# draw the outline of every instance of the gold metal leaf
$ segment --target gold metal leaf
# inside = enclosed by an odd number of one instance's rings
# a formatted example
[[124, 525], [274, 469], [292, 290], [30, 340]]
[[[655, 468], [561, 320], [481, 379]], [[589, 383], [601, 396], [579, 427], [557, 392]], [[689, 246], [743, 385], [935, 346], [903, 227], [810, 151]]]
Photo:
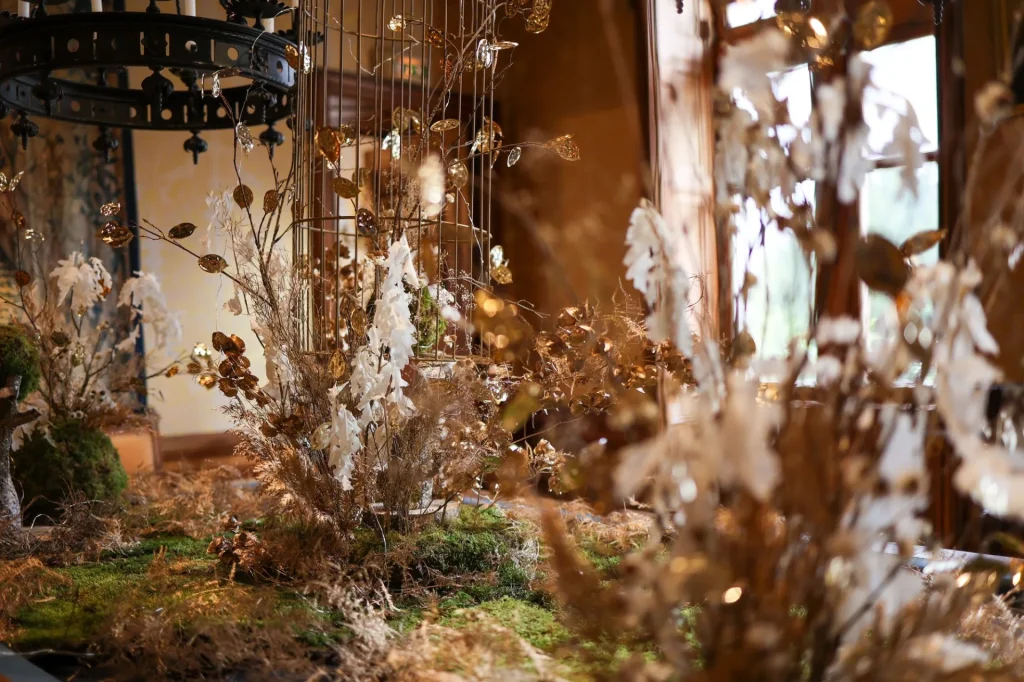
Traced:
[[534, 0], [532, 8], [527, 17], [526, 26], [526, 30], [531, 33], [539, 34], [548, 28], [550, 21], [550, 17], [552, 5], [552, 0]]
[[228, 264], [224, 258], [217, 254], [208, 254], [198, 258], [198, 264], [201, 269], [208, 273], [214, 274], [222, 272], [227, 268]]
[[425, 29], [425, 39], [428, 44], [436, 48], [444, 49], [446, 43], [446, 39], [444, 33], [432, 26], [427, 26]]
[[349, 323], [352, 330], [357, 336], [362, 336], [366, 334], [369, 324], [368, 318], [366, 312], [361, 308], [357, 308], [351, 315], [349, 319]]
[[404, 17], [400, 14], [396, 14], [390, 18], [387, 24], [388, 29], [394, 32], [400, 32], [405, 29], [406, 25]]
[[334, 167], [340, 159], [341, 143], [340, 133], [335, 129], [328, 126], [323, 126], [315, 133], [315, 140], [319, 153]]
[[503, 132], [501, 126], [488, 117], [484, 117], [482, 125], [475, 136], [474, 143], [471, 149], [473, 153], [479, 152], [485, 154], [498, 149], [502, 146], [503, 138]]
[[883, 0], [871, 0], [860, 7], [853, 25], [853, 36], [862, 50], [871, 50], [885, 43], [894, 24], [894, 14], [888, 3]]
[[24, 175], [25, 171], [20, 171], [11, 178], [8, 186], [7, 191], [11, 192], [15, 191]]
[[236, 187], [233, 192], [233, 199], [240, 208], [247, 209], [252, 206], [254, 199], [254, 192], [247, 186], [243, 184]]
[[900, 247], [903, 256], [907, 258], [922, 254], [937, 245], [945, 238], [947, 231], [943, 229], [919, 232], [907, 239]]
[[404, 132], [411, 127], [413, 133], [418, 134], [422, 133], [422, 118], [419, 112], [413, 109], [399, 106], [394, 109], [392, 113], [392, 125], [394, 129], [400, 132]]
[[23, 213], [16, 211], [12, 216], [12, 220], [14, 224], [17, 229], [25, 229], [27, 222], [25, 217]]
[[347, 199], [355, 199], [359, 193], [359, 189], [355, 182], [347, 178], [338, 177], [334, 179], [332, 186], [333, 190], [340, 198]]
[[273, 213], [279, 205], [280, 197], [279, 193], [275, 190], [269, 190], [264, 194], [263, 201], [263, 209], [265, 213]]
[[332, 377], [337, 381], [343, 378], [347, 370], [347, 362], [345, 357], [341, 350], [337, 349], [329, 360], [328, 369]]
[[430, 127], [430, 131], [441, 133], [457, 129], [460, 127], [460, 123], [458, 119], [451, 118], [447, 118], [434, 122]]
[[507, 285], [513, 282], [512, 274], [504, 255], [503, 246], [497, 245], [491, 248], [489, 255], [490, 265], [490, 274], [496, 283], [503, 285]]
[[353, 126], [346, 124], [339, 125], [338, 131], [339, 139], [342, 146], [351, 146], [356, 140], [356, 131]]
[[110, 217], [117, 215], [121, 210], [121, 204], [118, 202], [110, 202], [102, 205], [100, 209], [101, 216]]
[[313, 449], [320, 450], [324, 450], [329, 446], [331, 437], [331, 422], [326, 422], [322, 424], [315, 430], [310, 439], [310, 444]]
[[455, 160], [448, 165], [448, 177], [453, 186], [460, 189], [466, 186], [469, 180], [469, 172], [465, 164], [461, 161]]
[[491, 276], [498, 285], [510, 285], [513, 281], [513, 277], [510, 268], [505, 264], [494, 267], [492, 267], [490, 271]]
[[870, 289], [884, 293], [894, 298], [901, 292], [910, 275], [910, 268], [899, 248], [880, 235], [871, 234], [861, 240], [857, 247], [855, 257], [856, 273]]
[[119, 248], [127, 245], [133, 240], [134, 236], [130, 229], [118, 223], [112, 221], [107, 223], [97, 231], [96, 236], [105, 243], [114, 248]]
[[579, 148], [572, 134], [566, 134], [553, 139], [545, 144], [545, 148], [555, 151], [562, 159], [569, 161], [578, 161], [581, 157]]
[[196, 231], [197, 226], [191, 223], [183, 222], [171, 228], [168, 232], [168, 236], [172, 239], [177, 240], [184, 239], [192, 235]]
[[286, 60], [292, 68], [298, 70], [299, 68], [300, 57], [298, 49], [294, 45], [288, 44], [285, 48], [285, 52]]
[[308, 50], [304, 44], [300, 44], [298, 47], [288, 44], [285, 49], [286, 60], [291, 67], [303, 73], [309, 73], [312, 69], [312, 61]]

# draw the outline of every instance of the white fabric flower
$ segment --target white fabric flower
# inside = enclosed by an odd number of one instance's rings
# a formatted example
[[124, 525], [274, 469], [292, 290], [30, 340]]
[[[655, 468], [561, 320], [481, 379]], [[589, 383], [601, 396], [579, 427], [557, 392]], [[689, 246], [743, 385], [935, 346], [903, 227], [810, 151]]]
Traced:
[[144, 324], [149, 324], [153, 332], [155, 343], [160, 348], [181, 340], [181, 327], [178, 318], [169, 308], [158, 279], [154, 274], [141, 272], [126, 281], [119, 292], [118, 305], [130, 307], [132, 314], [132, 318]]
[[329, 447], [329, 465], [335, 468], [335, 477], [341, 482], [343, 490], [352, 490], [351, 475], [355, 466], [354, 456], [363, 446], [361, 438], [361, 430], [357, 419], [347, 407], [339, 403], [338, 396], [344, 390], [345, 386], [331, 388], [332, 413], [331, 432]]
[[644, 199], [632, 214], [626, 237], [627, 251], [624, 262], [627, 268], [626, 276], [643, 295], [651, 310], [647, 318], [648, 335], [654, 341], [672, 341], [681, 352], [688, 357], [692, 355], [691, 331], [688, 316], [690, 277], [684, 267], [685, 237], [681, 229], [671, 229], [650, 202]]
[[59, 261], [57, 267], [51, 272], [50, 277], [56, 280], [58, 293], [56, 305], [61, 305], [70, 296], [71, 309], [76, 313], [82, 314], [105, 298], [111, 287], [112, 281], [109, 273], [101, 261], [94, 257], [87, 259], [79, 252], [72, 252], [67, 258]]

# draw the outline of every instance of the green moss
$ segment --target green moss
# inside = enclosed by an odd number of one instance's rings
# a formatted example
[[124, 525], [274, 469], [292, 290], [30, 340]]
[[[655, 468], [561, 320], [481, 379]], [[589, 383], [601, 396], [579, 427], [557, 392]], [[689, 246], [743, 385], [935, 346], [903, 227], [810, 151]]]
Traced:
[[5, 385], [8, 378], [12, 376], [21, 376], [22, 380], [19, 395], [19, 402], [38, 389], [41, 373], [39, 351], [38, 347], [20, 326], [12, 325], [0, 325], [0, 386]]
[[400, 610], [390, 616], [388, 622], [391, 627], [401, 634], [406, 634], [417, 628], [424, 619], [425, 610], [415, 602], [410, 604], [399, 606]]
[[[508, 597], [482, 603], [476, 609], [490, 616], [503, 626], [509, 628], [533, 646], [542, 651], [550, 652], [571, 639], [570, 631], [557, 620], [555, 613], [531, 603]], [[453, 627], [458, 627], [466, 622], [467, 611], [462, 610], [441, 621]]]
[[479, 573], [497, 570], [514, 545], [522, 541], [522, 535], [514, 528], [514, 524], [497, 508], [485, 508], [463, 507], [458, 517], [450, 523], [431, 527], [422, 533], [416, 541], [415, 558], [426, 567], [446, 574]]
[[29, 505], [25, 511], [27, 518], [40, 514], [56, 516], [59, 505], [71, 491], [83, 494], [87, 500], [115, 500], [127, 486], [128, 478], [115, 447], [108, 436], [98, 429], [88, 427], [78, 420], [54, 421], [48, 435], [38, 428], [13, 455], [14, 477], [22, 489], [24, 498]]
[[20, 628], [18, 636], [12, 643], [20, 648], [26, 648], [57, 645], [74, 646], [88, 643], [103, 631], [112, 612], [128, 594], [137, 599], [153, 598], [155, 604], [167, 602], [167, 584], [159, 591], [153, 586], [149, 571], [155, 554], [163, 549], [168, 560], [185, 560], [171, 579], [172, 586], [186, 587], [190, 584], [205, 585], [215, 573], [217, 559], [205, 553], [206, 543], [192, 538], [167, 537], [147, 539], [124, 552], [106, 554], [97, 562], [55, 569], [66, 581], [50, 589], [18, 614], [14, 622]]
[[418, 318], [417, 327], [418, 348], [422, 353], [433, 349], [438, 340], [443, 337], [447, 329], [447, 322], [442, 316], [435, 300], [428, 287], [423, 287], [420, 291], [418, 306], [418, 310], [413, 313]]

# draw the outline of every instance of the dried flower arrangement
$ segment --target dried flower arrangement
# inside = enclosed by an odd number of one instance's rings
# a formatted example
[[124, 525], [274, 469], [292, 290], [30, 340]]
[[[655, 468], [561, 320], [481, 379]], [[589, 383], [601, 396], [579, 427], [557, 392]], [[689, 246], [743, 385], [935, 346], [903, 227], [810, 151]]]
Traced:
[[[233, 399], [227, 409], [242, 439], [238, 452], [253, 461], [264, 491], [279, 502], [278, 510], [344, 537], [369, 514], [385, 525], [407, 526], [419, 507], [444, 507], [461, 496], [505, 452], [512, 430], [498, 407], [514, 393], [518, 378], [505, 371], [488, 371], [475, 362], [470, 309], [478, 302], [460, 279], [466, 275], [437, 265], [446, 258], [443, 244], [421, 236], [448, 204], [465, 214], [472, 206], [464, 191], [469, 157], [495, 161], [505, 153], [511, 166], [527, 146], [542, 148], [570, 161], [580, 158], [571, 134], [543, 143], [507, 143], [497, 122], [483, 116], [471, 144], [453, 133], [465, 122], [401, 106], [391, 116], [392, 129], [386, 136], [366, 121], [317, 128], [306, 159], [301, 144], [289, 171], [279, 173], [270, 155], [275, 181], [258, 202], [254, 190], [242, 182], [241, 165], [258, 144], [244, 124], [235, 126], [235, 174], [239, 182], [232, 192], [214, 198], [214, 230], [229, 236], [227, 254], [193, 252], [188, 243], [197, 226], [185, 222], [166, 230], [146, 221], [136, 227], [140, 238], [160, 241], [190, 253], [203, 271], [231, 279], [236, 293], [226, 306], [234, 315], [248, 314], [267, 361], [265, 383], [256, 375], [241, 338], [214, 331], [211, 346], [198, 345], [185, 366], [201, 385]], [[317, 259], [303, 253], [293, 259], [287, 246], [307, 224], [327, 220], [327, 216], [306, 216], [298, 184], [307, 165], [332, 176], [332, 190], [345, 202], [367, 194], [382, 214], [361, 207], [352, 221], [362, 252], [339, 240]], [[493, 66], [498, 55], [514, 46], [488, 27], [488, 40], [478, 40], [483, 28], [469, 27], [461, 44], [415, 17], [398, 15], [387, 25], [396, 33], [424, 30], [427, 41], [444, 46], [446, 70], [430, 100], [442, 101], [458, 90], [462, 78]], [[369, 146], [388, 151], [389, 164], [359, 169], [342, 168], [343, 149]], [[525, 16], [531, 33], [547, 27], [549, 3], [530, 8], [520, 3], [503, 8], [508, 17]], [[318, 296], [331, 301], [332, 315], [343, 321], [336, 339], [326, 318], [312, 320], [309, 301]], [[487, 252], [495, 281], [508, 283], [512, 277], [499, 246]], [[460, 348], [466, 359], [439, 364], [423, 360], [439, 347]], [[122, 227], [107, 243], [117, 247], [126, 244], [132, 231]], [[296, 53], [293, 66], [308, 73], [308, 62]], [[310, 333], [326, 336], [327, 342], [309, 343]], [[480, 16], [490, 27], [494, 17]]]
[[[231, 197], [244, 216], [217, 226], [231, 236], [231, 257], [191, 252], [185, 244], [196, 226], [138, 226], [142, 235], [190, 251], [204, 271], [229, 277], [237, 289], [228, 309], [251, 314], [267, 356], [267, 384], [260, 385], [240, 338], [214, 332], [211, 351], [197, 346], [187, 370], [203, 385], [234, 399], [229, 409], [273, 507], [337, 559], [354, 544], [361, 524], [403, 523], [430, 483], [439, 481], [443, 499], [455, 498], [499, 460], [504, 481], [547, 473], [553, 492], [584, 492], [601, 512], [631, 500], [649, 511], [650, 533], [637, 532], [635, 517], [623, 525], [628, 556], [610, 573], [581, 558], [573, 543], [584, 523], [548, 508], [542, 516], [553, 575], [582, 646], [576, 655], [632, 653], [619, 668], [605, 667], [599, 674], [637, 680], [804, 680], [1017, 679], [1022, 664], [1018, 646], [1006, 636], [1019, 622], [990, 596], [998, 576], [989, 564], [920, 576], [905, 564], [929, 540], [927, 446], [940, 421], [961, 459], [954, 484], [994, 513], [1023, 516], [1015, 491], [1023, 474], [1012, 449], [986, 438], [985, 399], [1000, 374], [989, 359], [1000, 350], [987, 329], [978, 268], [961, 247], [932, 267], [908, 262], [945, 235], [925, 232], [898, 246], [876, 236], [862, 241], [850, 277], [894, 298], [901, 318], [880, 349], [865, 350], [858, 320], [822, 316], [773, 373], [782, 377], [775, 401], [761, 400], [749, 333], [723, 352], [709, 330], [692, 317], [694, 279], [684, 266], [685, 234], [644, 201], [632, 215], [627, 235], [626, 274], [644, 301], [646, 316], [627, 303], [609, 315], [585, 305], [563, 310], [551, 332], [536, 332], [523, 318], [521, 307], [480, 290], [469, 313], [423, 276], [422, 258], [401, 228], [383, 229], [374, 216], [363, 216], [359, 228], [374, 247], [363, 261], [336, 265], [290, 262], [279, 247], [292, 228], [285, 214], [295, 194], [291, 173], [264, 194], [261, 213], [240, 177]], [[726, 51], [719, 74], [717, 176], [718, 214], [730, 220], [745, 203], [763, 208], [762, 230], [791, 229], [811, 262], [831, 263], [839, 246], [797, 185], [811, 178], [831, 188], [838, 203], [854, 202], [867, 169], [863, 101], [872, 84], [869, 67], [852, 53], [842, 76], [819, 88], [811, 120], [784, 143], [777, 129], [792, 125], [772, 90], [769, 74], [785, 65], [791, 49], [808, 49], [799, 16], [786, 16], [787, 33], [768, 29]], [[300, 575], [237, 518], [216, 513], [223, 503], [219, 487], [191, 495], [186, 486], [157, 505], [189, 534], [215, 534], [208, 548], [231, 572], [207, 593], [180, 601], [169, 614], [128, 607], [109, 642], [117, 653], [161, 672], [196, 676], [275, 664], [304, 672], [310, 661], [273, 652], [289, 648], [291, 632], [254, 631], [223, 618], [237, 608], [257, 620], [270, 616], [269, 603], [232, 580], [236, 571], [259, 577], [269, 564], [286, 576]], [[321, 561], [317, 598], [355, 634], [332, 672], [354, 679], [557, 679], [564, 672], [501, 623], [473, 614], [467, 632], [429, 621], [399, 648], [379, 614], [396, 609], [382, 583], [388, 571], [363, 569], [358, 585], [331, 582]], [[427, 150], [426, 134], [420, 146], [401, 144], [402, 167], [389, 170], [388, 186], [400, 186], [395, 214], [432, 211], [458, 177]], [[347, 329], [326, 354], [307, 350], [304, 301], [317, 286], [334, 292]], [[494, 358], [485, 372], [470, 359], [428, 372], [415, 356], [452, 329]], [[920, 161], [913, 108], [898, 107], [893, 149], [902, 155], [908, 192]], [[581, 421], [550, 442], [515, 433], [530, 421], [559, 412]], [[149, 568], [154, 590], [174, 589], [186, 566], [175, 566], [160, 550]], [[318, 130], [318, 152], [332, 173], [346, 135]], [[924, 364], [917, 387], [899, 393], [894, 384], [912, 360]], [[29, 561], [5, 573], [45, 583], [52, 577]], [[991, 114], [1007, 87], [996, 83], [982, 94], [978, 109]], [[192, 621], [199, 633], [184, 649], [171, 643], [181, 622]], [[25, 602], [22, 590], [0, 591], [0, 612]], [[425, 291], [446, 325], [423, 323]], [[242, 124], [236, 130], [236, 151], [252, 152], [253, 138]], [[810, 401], [797, 400], [797, 383], [810, 376], [816, 385]], [[422, 573], [443, 579], [450, 564], [430, 565], [420, 556]], [[528, 21], [546, 21], [551, 2], [537, 2]], [[856, 24], [877, 29], [878, 1]], [[511, 277], [502, 253], [495, 252], [492, 272]], [[62, 265], [76, 280], [88, 264]], [[616, 529], [590, 531], [608, 545]], [[488, 121], [482, 140], [494, 144], [494, 122]], [[919, 332], [913, 342], [901, 331], [911, 322]], [[1016, 229], [997, 240], [1019, 242]]]
[[[866, 351], [858, 319], [819, 317], [771, 373], [782, 377], [776, 401], [762, 401], [750, 358], [724, 357], [701, 324], [688, 314], [690, 280], [679, 256], [685, 247], [683, 227], [666, 223], [648, 203], [635, 212], [628, 235], [628, 276], [649, 304], [645, 331], [652, 340], [669, 341], [691, 362], [698, 390], [671, 396], [686, 417], [648, 439], [601, 450], [600, 465], [584, 469], [584, 481], [612, 479], [614, 486], [591, 485], [605, 507], [635, 495], [656, 518], [648, 544], [624, 560], [618, 579], [607, 583], [574, 549], [556, 512], [543, 518], [564, 602], [587, 639], [624, 646], [635, 654], [618, 671], [622, 679], [906, 680], [924, 677], [948, 679], [1017, 679], [1020, 655], [990, 628], [1017, 627], [991, 599], [1002, 569], [981, 561], [954, 573], [919, 574], [906, 566], [922, 544], [931, 552], [926, 446], [940, 427], [960, 458], [953, 485], [995, 515], [1022, 516], [1016, 491], [1021, 471], [1014, 448], [987, 437], [986, 400], [1001, 374], [991, 360], [1000, 350], [989, 332], [979, 287], [983, 276], [962, 244], [956, 244], [936, 266], [912, 265], [907, 259], [937, 244], [945, 233], [923, 233], [898, 246], [876, 235], [860, 241], [854, 271], [833, 275], [858, 280], [893, 299], [900, 318], [879, 347]], [[837, 256], [832, 226], [816, 223], [814, 210], [797, 186], [810, 178], [831, 189], [839, 205], [855, 201], [867, 170], [865, 92], [874, 88], [870, 67], [854, 52], [845, 55], [845, 72], [819, 87], [808, 125], [794, 126], [772, 89], [771, 74], [785, 67], [793, 49], [834, 59], [836, 47], [801, 40], [808, 17], [794, 13], [726, 50], [718, 73], [716, 183], [719, 215], [733, 221], [744, 204], [759, 207], [762, 230], [790, 229], [804, 246], [808, 262], [829, 263]], [[890, 150], [900, 155], [906, 191], [915, 192], [921, 139], [913, 107], [893, 94], [896, 124]], [[884, 14], [874, 2], [864, 5], [852, 31], [859, 46], [864, 28], [885, 30]], [[913, 360], [924, 364], [916, 387], [900, 395], [895, 382]], [[1008, 92], [1001, 82], [981, 93], [979, 112], [991, 111], [992, 91]], [[794, 399], [802, 377], [817, 386], [810, 401]], [[838, 9], [833, 26], [854, 23]], [[1003, 227], [1017, 245], [1020, 229]], [[782, 126], [795, 128], [795, 137], [778, 134]], [[909, 324], [923, 334], [904, 334]]]
[[[120, 428], [153, 427], [153, 412], [140, 409], [139, 393], [144, 390], [145, 363], [155, 364], [180, 337], [178, 320], [168, 307], [155, 276], [140, 271], [125, 281], [113, 301], [108, 301], [113, 279], [101, 261], [73, 251], [43, 278], [34, 279], [28, 271], [46, 272], [47, 264], [31, 260], [39, 257], [26, 239], [18, 259], [26, 268], [16, 272], [17, 296], [0, 300], [12, 313], [12, 318], [38, 349], [39, 377], [21, 397], [29, 408], [15, 418], [24, 425], [14, 434], [19, 448], [14, 455], [18, 481], [30, 507], [36, 498], [46, 498], [35, 508], [56, 511], [67, 486], [93, 497], [110, 499], [124, 488], [126, 478], [112, 444], [103, 431]], [[21, 181], [21, 173], [9, 179], [0, 173], [0, 185], [14, 224], [20, 214], [13, 191]], [[129, 230], [112, 220], [99, 230], [101, 238], [108, 243], [126, 243], [132, 238]], [[136, 352], [145, 324], [151, 332], [151, 347], [146, 355]], [[100, 208], [104, 218], [113, 218], [121, 209], [113, 202]], [[39, 416], [38, 420], [26, 419], [30, 414]]]

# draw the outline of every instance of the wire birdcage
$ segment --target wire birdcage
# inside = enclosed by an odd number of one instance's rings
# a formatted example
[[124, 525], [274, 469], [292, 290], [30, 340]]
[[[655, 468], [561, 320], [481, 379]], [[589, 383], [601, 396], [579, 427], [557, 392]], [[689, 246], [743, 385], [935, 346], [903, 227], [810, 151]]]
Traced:
[[[419, 361], [448, 361], [474, 355], [477, 349], [465, 326], [450, 324], [453, 309], [469, 320], [478, 290], [487, 289], [491, 274], [492, 180], [502, 133], [495, 119], [494, 89], [497, 57], [503, 46], [495, 40], [497, 0], [314, 0], [300, 5], [296, 18], [300, 63], [294, 119], [307, 125], [295, 125], [295, 227], [293, 245], [296, 261], [315, 274], [308, 296], [308, 314], [300, 316], [307, 351], [328, 353], [361, 332], [372, 315], [376, 281], [370, 256], [384, 256], [390, 243], [405, 235], [411, 247], [422, 287], [414, 298]], [[440, 213], [431, 218], [420, 201], [411, 201], [420, 166], [431, 155], [439, 157], [444, 178], [444, 202]], [[337, 160], [332, 159], [334, 143], [341, 145]]]

